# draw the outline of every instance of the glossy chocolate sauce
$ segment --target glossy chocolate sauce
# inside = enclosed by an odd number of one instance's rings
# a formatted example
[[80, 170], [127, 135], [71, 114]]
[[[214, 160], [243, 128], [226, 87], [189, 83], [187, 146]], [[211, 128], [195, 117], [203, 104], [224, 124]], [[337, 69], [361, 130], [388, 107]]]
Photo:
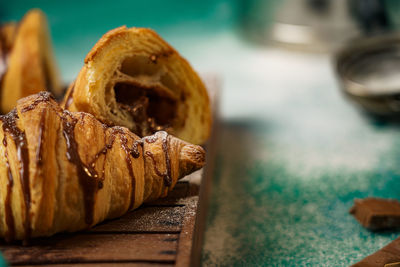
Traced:
[[160, 132], [163, 134], [162, 141], [162, 148], [164, 152], [166, 161], [166, 175], [164, 175], [164, 180], [165, 184], [167, 187], [171, 185], [172, 184], [171, 169], [171, 163], [170, 156], [168, 152], [169, 148], [169, 142], [168, 138], [169, 136], [167, 132], [163, 131], [164, 132]]
[[[132, 156], [132, 149], [129, 148], [128, 144], [128, 140], [125, 133], [124, 132], [121, 128], [117, 127], [113, 127], [112, 135], [119, 134], [122, 148], [124, 150], [125, 154], [125, 159], [131, 181], [131, 196], [129, 210], [133, 207], [135, 199], [135, 195], [136, 181], [133, 170], [132, 165], [131, 154]], [[134, 153], [136, 156], [136, 151]], [[137, 149], [137, 144], [136, 147]]]
[[11, 242], [15, 237], [15, 229], [14, 218], [11, 207], [12, 201], [11, 197], [13, 184], [13, 175], [12, 175], [9, 163], [7, 148], [7, 144], [6, 133], [4, 132], [3, 144], [5, 149], [5, 156], [7, 172], [8, 179], [7, 182], [7, 188], [5, 202], [5, 221], [7, 226], [7, 230], [5, 234], [5, 238], [7, 242]]
[[[109, 150], [111, 149], [114, 143], [115, 139], [115, 135], [111, 135], [111, 137], [109, 141], [107, 143], [106, 136], [105, 134], [104, 139], [105, 137], [104, 143], [105, 141], [105, 146], [97, 152], [94, 158], [89, 164], [89, 166], [93, 169], [95, 169], [95, 165], [100, 156], [103, 155], [106, 157], [108, 151]], [[99, 177], [98, 186], [99, 189], [103, 188], [103, 184], [105, 177], [105, 166], [106, 158], [103, 161], [101, 176]], [[105, 129], [107, 128], [105, 127], [104, 127]]]
[[43, 110], [41, 114], [41, 117], [39, 125], [39, 131], [38, 144], [36, 154], [36, 162], [40, 167], [42, 164], [42, 160], [43, 162], [42, 155], [42, 150], [44, 138], [45, 126], [45, 121], [46, 117], [45, 110]]
[[[93, 160], [89, 164], [90, 168], [94, 170], [95, 169], [95, 165], [100, 156], [102, 155], [106, 156], [108, 149], [107, 151], [107, 147], [103, 147], [99, 152], [97, 152]], [[104, 158], [102, 172], [101, 171], [101, 176], [97, 177], [99, 178], [98, 184], [98, 188], [100, 189], [103, 188], [104, 177], [105, 169], [105, 160]]]
[[[128, 144], [128, 139], [126, 134], [122, 128], [118, 127], [112, 127], [111, 130], [110, 137], [108, 141], [109, 142], [105, 141], [106, 145], [101, 149], [97, 152], [93, 159], [89, 164], [89, 167], [94, 170], [97, 161], [101, 155], [107, 155], [108, 150], [111, 150], [117, 136], [118, 134], [120, 139], [122, 149], [125, 153], [125, 159], [128, 170], [129, 175], [131, 182], [131, 197], [129, 210], [134, 206], [135, 197], [136, 181], [132, 165], [132, 161], [131, 157], [135, 158], [139, 158], [141, 154], [139, 147], [143, 147], [143, 139], [135, 140], [130, 148]], [[102, 172], [99, 181], [99, 188], [102, 188], [104, 179], [105, 165], [106, 160], [104, 158]], [[153, 142], [151, 137], [150, 140], [154, 143], [156, 139]], [[106, 130], [107, 128], [105, 125], [104, 127]]]
[[140, 152], [139, 147], [140, 145], [143, 149], [143, 141], [141, 140], [136, 140], [133, 144], [131, 150], [130, 148], [130, 153], [132, 157], [137, 158], [141, 157], [140, 156]]
[[[24, 239], [25, 241], [29, 240], [31, 234], [30, 221], [30, 212], [31, 198], [29, 184], [29, 160], [28, 147], [25, 132], [21, 131], [16, 125], [16, 121], [18, 117], [16, 109], [14, 109], [6, 115], [1, 115], [0, 118], [3, 124], [2, 126], [5, 133], [9, 133], [13, 140], [15, 144], [17, 151], [17, 157], [19, 164], [19, 171], [21, 186], [23, 193], [25, 208], [24, 233]], [[6, 208], [6, 210], [11, 208]], [[10, 180], [10, 174], [9, 177]]]
[[[158, 169], [156, 160], [153, 153], [149, 151], [146, 151], [145, 154], [146, 155], [152, 159], [153, 164], [155, 173], [160, 177], [163, 177], [165, 187], [166, 186], [167, 187], [171, 186], [172, 182], [171, 171], [171, 165], [170, 156], [168, 152], [169, 146], [168, 133], [164, 131], [160, 131], [159, 133], [162, 134], [162, 147], [164, 154], [166, 162], [166, 171], [163, 173]], [[145, 137], [142, 139], [148, 143], [153, 143], [157, 141], [157, 138], [154, 134], [153, 136]]]
[[85, 221], [89, 226], [93, 224], [94, 218], [94, 213], [95, 195], [99, 187], [99, 176], [97, 172], [94, 168], [83, 163], [78, 152], [78, 144], [76, 143], [74, 131], [76, 125], [78, 121], [69, 111], [64, 110], [62, 118], [63, 124], [63, 134], [66, 141], [67, 148], [66, 155], [68, 160], [76, 166], [78, 178], [83, 191], [84, 204], [85, 208]]
[[152, 136], [147, 136], [142, 138], [145, 142], [151, 144], [149, 143], [154, 143], [159, 139], [154, 135], [150, 135]]

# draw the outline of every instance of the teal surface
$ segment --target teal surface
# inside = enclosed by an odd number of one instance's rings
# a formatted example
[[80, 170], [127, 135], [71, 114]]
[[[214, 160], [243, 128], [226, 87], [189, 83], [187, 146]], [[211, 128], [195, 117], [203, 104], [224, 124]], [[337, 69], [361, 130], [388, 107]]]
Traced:
[[8, 265], [1, 255], [0, 253], [0, 267], [4, 267], [8, 266]]
[[232, 27], [235, 23], [239, 10], [238, 0], [209, 0], [197, 1], [171, 0], [167, 1], [163, 0], [132, 1], [128, 0], [99, 1], [91, 0], [84, 1], [80, 0], [60, 1], [39, 0], [35, 1], [24, 0], [26, 1], [0, 1], [0, 22], [20, 19], [29, 8], [41, 8], [47, 15], [50, 26], [56, 52], [65, 81], [72, 81], [83, 64], [83, 59], [98, 39], [108, 30], [125, 25], [129, 27], [148, 27], [154, 29], [163, 36], [170, 36], [169, 40], [173, 45], [176, 38], [187, 34], [196, 36], [202, 34], [216, 33], [224, 29]]
[[[294, 129], [289, 131], [281, 126], [258, 121], [243, 123], [243, 121], [231, 121], [224, 124], [221, 128], [217, 161], [219, 168], [215, 173], [214, 187], [203, 256], [203, 263], [208, 266], [347, 266], [358, 261], [382, 247], [398, 236], [398, 232], [373, 233], [362, 228], [348, 212], [353, 203], [353, 199], [373, 196], [399, 199], [400, 176], [398, 166], [399, 151], [395, 148], [388, 148], [385, 152], [379, 151], [375, 144], [359, 147], [363, 141], [368, 142], [373, 140], [350, 138], [346, 140], [346, 146], [342, 147], [334, 133], [325, 136], [320, 148], [311, 148]], [[285, 134], [282, 130], [289, 134], [291, 140], [280, 140], [279, 134]], [[366, 127], [362, 130], [374, 132], [379, 130]], [[358, 131], [355, 136], [364, 135]], [[398, 148], [398, 141], [392, 143]], [[366, 158], [376, 154], [376, 158]]]
[[340, 94], [329, 56], [297, 53], [279, 49], [254, 46], [242, 39], [236, 28], [241, 9], [240, 1], [154, 1], [112, 1], [113, 5], [104, 1], [69, 1], [60, 3], [42, 0], [34, 2], [25, 1], [0, 3], [2, 20], [17, 19], [30, 7], [41, 7], [49, 16], [57, 56], [65, 82], [71, 81], [82, 65], [84, 56], [105, 31], [120, 25], [152, 27], [178, 49], [200, 72], [217, 74], [222, 82], [220, 105], [222, 121], [218, 133], [218, 152], [202, 260], [204, 266], [348, 266], [380, 248], [398, 236], [400, 232], [372, 233], [361, 227], [348, 213], [354, 199], [370, 196], [387, 197], [400, 199], [400, 126], [392, 124], [374, 121], [360, 112]]
[[233, 58], [229, 57], [229, 48], [226, 53], [225, 84], [222, 99], [222, 111], [224, 119], [219, 130], [217, 169], [214, 177], [210, 211], [203, 253], [204, 266], [347, 266], [358, 261], [382, 247], [398, 236], [399, 232], [374, 233], [362, 228], [348, 212], [355, 198], [371, 197], [400, 198], [400, 170], [399, 166], [400, 152], [400, 125], [373, 120], [361, 112], [341, 95], [329, 56], [297, 53], [274, 48], [253, 47], [232, 37], [230, 48], [239, 51]]

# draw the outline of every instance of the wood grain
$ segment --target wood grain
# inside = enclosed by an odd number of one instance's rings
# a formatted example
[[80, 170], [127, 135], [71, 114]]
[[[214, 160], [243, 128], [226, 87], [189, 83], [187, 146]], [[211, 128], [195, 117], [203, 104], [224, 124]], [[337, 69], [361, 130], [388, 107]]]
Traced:
[[[117, 263], [113, 262], [115, 263], [80, 263], [79, 266], [86, 267], [98, 267], [96, 266], [103, 267], [120, 267], [124, 266], [131, 267], [167, 267], [174, 266], [174, 264], [172, 263], [160, 263], [140, 262], [136, 262], [132, 263], [124, 262]], [[39, 266], [52, 267], [65, 267], [72, 266], [76, 267], [78, 265], [76, 264], [44, 264]], [[33, 267], [38, 265], [23, 265], [26, 267]]]
[[91, 234], [81, 233], [83, 234], [61, 235], [55, 236], [51, 238], [35, 240], [33, 245], [27, 246], [0, 246], [4, 256], [11, 264], [39, 264], [62, 263], [107, 262], [149, 261], [147, 260], [158, 261], [171, 262], [175, 261], [178, 235], [176, 234]]
[[[180, 181], [168, 197], [145, 205], [134, 211], [127, 214], [120, 218], [104, 222], [88, 231], [84, 232], [59, 234], [48, 238], [33, 239], [28, 246], [22, 246], [18, 243], [10, 244], [0, 243], [0, 248], [6, 260], [12, 265], [35, 266], [39, 265], [48, 266], [167, 266], [175, 265], [182, 266], [190, 266], [190, 258], [194, 225], [198, 201], [199, 184], [187, 181]], [[187, 178], [201, 179], [201, 173], [197, 173], [195, 177]]]
[[[170, 263], [159, 263], [139, 262], [132, 263], [123, 262], [117, 263], [113, 262], [115, 263], [80, 263], [79, 266], [86, 267], [98, 267], [96, 266], [103, 267], [120, 267], [124, 266], [131, 267], [167, 267], [174, 266], [174, 264]], [[50, 267], [65, 267], [72, 266], [76, 267], [78, 265], [76, 264], [44, 264], [39, 266]], [[38, 265], [23, 265], [26, 267], [33, 267]]]
[[193, 196], [195, 197], [190, 197], [186, 199], [187, 203], [185, 207], [186, 210], [185, 215], [186, 215], [183, 220], [181, 232], [179, 238], [177, 253], [176, 266], [182, 267], [185, 266], [191, 266], [191, 252], [193, 240], [193, 235], [196, 215], [198, 204], [198, 196]]

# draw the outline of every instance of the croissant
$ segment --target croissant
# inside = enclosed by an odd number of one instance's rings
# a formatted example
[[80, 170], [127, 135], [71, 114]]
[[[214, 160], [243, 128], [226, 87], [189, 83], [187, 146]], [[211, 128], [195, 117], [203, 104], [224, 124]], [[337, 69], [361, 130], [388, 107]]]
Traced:
[[33, 9], [26, 14], [18, 24], [12, 23], [6, 24], [0, 28], [0, 91], [1, 95], [0, 102], [0, 110], [3, 114], [8, 112], [15, 106], [18, 99], [44, 90], [52, 91], [56, 96], [61, 94], [62, 88], [57, 66], [54, 59], [46, 18], [43, 12], [37, 9]]
[[107, 125], [120, 125], [128, 128], [139, 136], [145, 136], [160, 130], [164, 130], [186, 141], [197, 144], [203, 144], [210, 134], [211, 116], [207, 91], [202, 81], [186, 60], [156, 33], [149, 29], [120, 27], [106, 33], [95, 45], [85, 58], [85, 63], [74, 82], [66, 93], [63, 104], [67, 110], [88, 112]]
[[18, 100], [16, 108], [6, 115], [0, 116], [0, 236], [8, 240], [26, 240], [32, 237], [49, 236], [55, 233], [67, 231], [71, 232], [86, 229], [106, 219], [114, 218], [138, 207], [143, 203], [165, 196], [175, 185], [178, 179], [202, 167], [205, 159], [204, 151], [200, 146], [189, 144], [162, 131], [141, 139], [124, 127], [108, 127], [101, 123], [91, 115], [83, 112], [70, 112], [61, 108], [47, 91]]

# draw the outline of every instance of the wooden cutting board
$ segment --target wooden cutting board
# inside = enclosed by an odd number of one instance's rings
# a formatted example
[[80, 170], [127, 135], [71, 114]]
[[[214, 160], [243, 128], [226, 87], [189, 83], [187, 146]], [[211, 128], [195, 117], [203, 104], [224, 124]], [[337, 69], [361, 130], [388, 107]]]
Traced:
[[120, 218], [105, 222], [88, 231], [73, 233], [58, 234], [52, 237], [32, 240], [29, 246], [18, 244], [9, 245], [2, 243], [0, 249], [8, 262], [13, 265], [61, 265], [69, 264], [74, 266], [83, 265], [88, 266], [97, 265], [106, 266], [113, 265], [136, 266], [157, 265], [168, 266], [172, 265], [183, 266], [189, 266], [191, 256], [196, 216], [198, 207], [201, 172], [196, 172], [187, 179], [180, 181], [168, 197], [146, 205]]

